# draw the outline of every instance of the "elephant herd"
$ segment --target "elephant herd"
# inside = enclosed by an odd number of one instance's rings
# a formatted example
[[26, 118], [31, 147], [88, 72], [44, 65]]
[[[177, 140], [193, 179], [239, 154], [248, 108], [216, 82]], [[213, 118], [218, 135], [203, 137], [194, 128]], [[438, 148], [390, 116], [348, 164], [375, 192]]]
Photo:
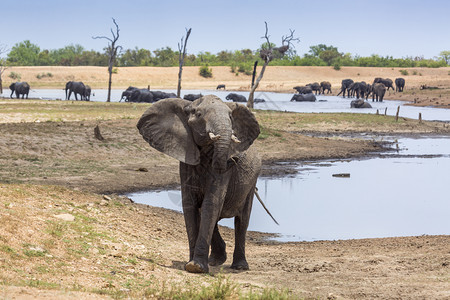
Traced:
[[[83, 100], [90, 101], [91, 89], [89, 85], [86, 85], [82, 82], [78, 82], [70, 81], [65, 84], [65, 89], [66, 100], [69, 100], [73, 92], [76, 101], [78, 100], [77, 95], [80, 95], [80, 99]], [[21, 95], [23, 100], [24, 98], [28, 99], [30, 89], [30, 85], [26, 82], [14, 82], [9, 87], [11, 91], [10, 99], [15, 92], [17, 98], [20, 98]]]

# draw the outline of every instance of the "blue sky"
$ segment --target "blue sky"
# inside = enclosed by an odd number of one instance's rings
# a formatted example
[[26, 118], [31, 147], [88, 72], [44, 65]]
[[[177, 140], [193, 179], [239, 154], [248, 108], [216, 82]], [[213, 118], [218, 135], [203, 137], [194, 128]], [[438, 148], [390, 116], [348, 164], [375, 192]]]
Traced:
[[430, 0], [426, 1], [410, 0], [388, 1], [342, 0], [300, 1], [288, 0], [260, 0], [256, 1], [234, 0], [223, 1], [205, 0], [182, 1], [178, 0], [88, 0], [67, 1], [57, 0], [23, 0], [18, 1], [2, 1], [0, 24], [2, 29], [0, 43], [10, 48], [15, 44], [27, 39], [44, 49], [56, 49], [72, 44], [79, 44], [88, 50], [102, 51], [107, 41], [91, 39], [97, 35], [109, 35], [113, 16], [121, 27], [119, 43], [124, 49], [138, 47], [153, 50], [167, 46], [175, 50], [186, 28], [193, 28], [188, 44], [188, 52], [196, 54], [202, 51], [216, 53], [222, 50], [237, 50], [248, 48], [255, 50], [264, 42], [264, 21], [268, 21], [270, 41], [280, 45], [282, 35], [289, 33], [289, 29], [293, 29], [302, 42], [295, 45], [298, 54], [307, 53], [311, 45], [323, 44], [336, 46], [340, 52], [364, 56], [375, 54], [398, 57], [415, 56], [434, 57], [444, 50], [450, 50], [450, 0]]

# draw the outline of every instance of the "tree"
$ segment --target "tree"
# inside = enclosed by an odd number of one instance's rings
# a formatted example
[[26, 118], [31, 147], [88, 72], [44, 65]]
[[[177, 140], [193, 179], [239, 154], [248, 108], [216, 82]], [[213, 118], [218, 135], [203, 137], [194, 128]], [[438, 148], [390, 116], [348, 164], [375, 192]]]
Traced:
[[[264, 38], [266, 39], [265, 45], [261, 48], [260, 53], [260, 57], [264, 62], [264, 63], [259, 75], [254, 84], [252, 82], [252, 85], [247, 104], [248, 108], [253, 108], [254, 104], [254, 93], [263, 77], [266, 68], [269, 63], [276, 57], [283, 57], [290, 47], [294, 41], [298, 42], [299, 40], [298, 38], [294, 38], [294, 31], [290, 29], [290, 34], [286, 36], [282, 36], [282, 46], [277, 47], [269, 41], [268, 30], [268, 26], [266, 21], [265, 26], [266, 29]], [[257, 65], [255, 62], [254, 71]], [[253, 73], [256, 74], [256, 71]]]
[[4, 72], [8, 68], [6, 59], [2, 57], [5, 52], [6, 54], [7, 50], [7, 46], [5, 45], [0, 45], [0, 94], [4, 93], [3, 92], [2, 80], [2, 76]]
[[119, 38], [119, 27], [114, 18], [112, 18], [113, 22], [114, 23], [116, 28], [115, 33], [111, 27], [111, 30], [112, 38], [110, 38], [105, 36], [101, 36], [91, 37], [94, 39], [105, 39], [109, 41], [107, 49], [108, 55], [109, 55], [108, 68], [109, 77], [108, 88], [107, 102], [110, 102], [111, 94], [111, 88], [112, 78], [113, 68], [116, 58], [118, 51], [123, 48], [122, 47], [115, 44]]
[[[186, 38], [182, 37], [181, 41], [178, 45], [179, 55], [179, 67], [178, 80], [177, 93], [177, 97], [180, 98], [181, 86], [182, 74], [182, 70], [186, 53], [186, 48], [188, 39], [190, 35], [192, 27], [188, 31], [186, 28]], [[184, 43], [183, 41], [184, 38]]]
[[40, 49], [37, 45], [33, 44], [28, 40], [15, 44], [9, 53], [8, 52], [7, 60], [11, 65], [30, 66], [36, 65], [38, 60], [38, 56], [40, 51]]
[[440, 54], [440, 56], [446, 63], [448, 66], [450, 63], [450, 51], [441, 51]]

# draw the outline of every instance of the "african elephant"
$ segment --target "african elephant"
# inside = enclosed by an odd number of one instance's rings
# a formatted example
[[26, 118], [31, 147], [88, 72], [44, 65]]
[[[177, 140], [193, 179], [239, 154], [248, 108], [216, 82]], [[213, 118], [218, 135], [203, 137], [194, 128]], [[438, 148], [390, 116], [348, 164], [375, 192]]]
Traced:
[[188, 94], [184, 95], [183, 99], [191, 101], [195, 101], [195, 100], [200, 98], [204, 96], [200, 93], [201, 94]]
[[309, 93], [307, 94], [294, 94], [290, 101], [307, 102], [312, 102], [316, 101], [316, 98], [314, 94], [313, 93]]
[[91, 91], [91, 87], [89, 85], [85, 85], [85, 87], [84, 100], [89, 101], [90, 101]]
[[310, 83], [305, 86], [309, 86], [312, 90], [317, 95], [318, 92], [320, 96], [321, 91], [321, 88], [319, 83], [315, 82], [314, 83]]
[[396, 93], [397, 91], [399, 92], [403, 92], [403, 91], [405, 84], [405, 79], [403, 78], [396, 78], [395, 80], [396, 90], [395, 88]]
[[168, 93], [160, 91], [150, 91], [153, 97], [153, 102], [155, 102], [163, 99], [172, 98], [177, 98], [177, 95], [173, 93]]
[[137, 127], [145, 140], [154, 148], [180, 161], [180, 171], [182, 204], [190, 251], [189, 262], [184, 266], [188, 272], [205, 273], [209, 271], [208, 264], [214, 266], [223, 264], [226, 260], [226, 245], [220, 234], [217, 223], [220, 219], [234, 217], [235, 233], [235, 246], [231, 268], [245, 270], [249, 268], [245, 255], [245, 238], [250, 216], [257, 178], [261, 168], [261, 160], [251, 146], [260, 133], [259, 125], [255, 117], [246, 106], [235, 103], [226, 103], [214, 95], [207, 95], [192, 102], [182, 99], [165, 99], [154, 104], [144, 113], [138, 122]]
[[28, 99], [29, 89], [30, 91], [30, 85], [26, 82], [14, 82], [16, 83], [12, 83], [9, 87], [11, 89], [11, 93], [10, 97], [11, 99], [15, 91], [16, 97], [17, 98], [19, 98], [21, 94], [23, 100], [26, 94], [26, 99]]
[[386, 88], [384, 84], [382, 83], [374, 83], [372, 87], [372, 101], [374, 101], [376, 97], [376, 101], [382, 102], [386, 91]]
[[363, 82], [354, 82], [350, 87], [352, 96], [356, 96], [358, 99], [361, 98], [368, 98], [369, 88], [365, 81], [361, 81]]
[[342, 92], [345, 99], [345, 93], [347, 90], [347, 94], [348, 98], [350, 96], [349, 93], [351, 85], [355, 82], [351, 79], [343, 79], [341, 83], [341, 90], [338, 94], [337, 96], [339, 96]]
[[331, 83], [327, 81], [322, 81], [320, 84], [321, 90], [323, 95], [324, 93], [325, 95], [325, 90], [327, 90], [327, 94], [332, 93], [331, 88]]
[[134, 91], [139, 89], [137, 87], [129, 86], [122, 94], [120, 99], [119, 101], [120, 103], [123, 99], [126, 102], [130, 101], [131, 96], [133, 92]]
[[[75, 96], [75, 100], [79, 100], [77, 98], [77, 94], [79, 94], [81, 98], [82, 101], [86, 91], [86, 88], [83, 82], [78, 82], [70, 81], [66, 83], [65, 90], [66, 96], [66, 100], [70, 100], [70, 97], [72, 93], [73, 92]], [[69, 93], [66, 92], [69, 91]]]
[[129, 98], [129, 102], [140, 102], [151, 103], [155, 102], [153, 95], [154, 94], [147, 89], [136, 89], [132, 91], [130, 96]]
[[394, 90], [393, 83], [394, 82], [390, 79], [388, 78], [382, 79], [384, 78], [375, 78], [373, 83], [375, 84], [376, 83], [383, 83], [385, 87], [386, 87], [388, 91], [390, 87], [393, 91]]
[[234, 102], [247, 102], [247, 100], [245, 96], [234, 93], [230, 93], [226, 96], [226, 100], [232, 100]]
[[364, 101], [364, 99], [358, 99], [360, 100], [355, 100], [351, 101], [350, 106], [352, 108], [372, 108], [372, 105], [371, 107], [370, 103]]
[[219, 84], [216, 88], [216, 90], [222, 89], [225, 90], [226, 88], [225, 84]]
[[312, 88], [309, 86], [296, 86], [292, 89], [294, 89], [300, 94], [308, 94], [313, 92]]

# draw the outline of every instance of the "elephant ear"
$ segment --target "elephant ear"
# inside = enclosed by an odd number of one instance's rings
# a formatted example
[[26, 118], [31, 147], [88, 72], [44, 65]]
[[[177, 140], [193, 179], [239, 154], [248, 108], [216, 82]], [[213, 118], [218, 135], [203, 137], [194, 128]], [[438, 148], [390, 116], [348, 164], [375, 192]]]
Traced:
[[232, 111], [231, 115], [232, 117], [232, 125], [234, 134], [238, 139], [241, 143], [233, 143], [232, 151], [236, 153], [244, 151], [248, 149], [254, 141], [260, 134], [260, 128], [258, 123], [253, 113], [244, 105], [233, 102], [228, 102], [226, 103]]
[[192, 102], [181, 99], [164, 99], [153, 104], [141, 117], [137, 124], [137, 128], [145, 140], [154, 148], [184, 163], [191, 165], [197, 165], [200, 161], [200, 152], [194, 141], [190, 127], [188, 125], [188, 117], [183, 109]]

